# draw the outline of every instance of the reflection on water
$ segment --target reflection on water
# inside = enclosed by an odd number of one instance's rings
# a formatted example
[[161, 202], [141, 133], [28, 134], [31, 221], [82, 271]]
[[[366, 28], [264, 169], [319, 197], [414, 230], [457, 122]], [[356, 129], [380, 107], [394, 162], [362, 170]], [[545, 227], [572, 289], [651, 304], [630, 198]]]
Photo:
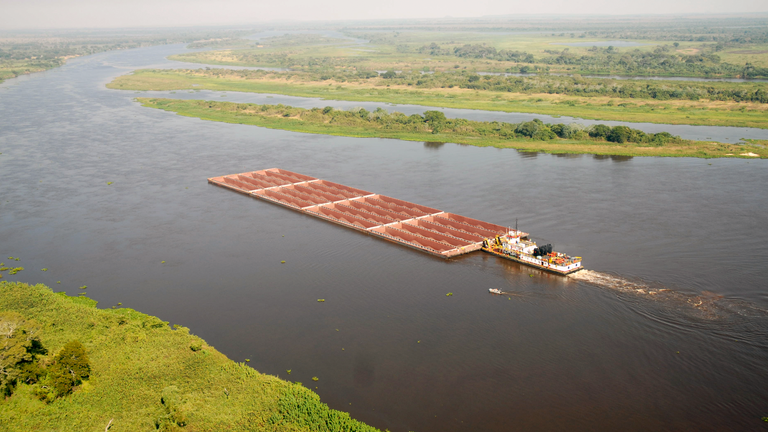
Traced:
[[[401, 431], [621, 430], [754, 430], [768, 398], [766, 293], [768, 238], [765, 222], [768, 189], [748, 186], [768, 184], [768, 161], [676, 158], [603, 159], [516, 152], [506, 149], [305, 134], [205, 121], [141, 107], [130, 99], [136, 95], [108, 90], [103, 85], [134, 68], [172, 64], [163, 58], [183, 48], [168, 46], [99, 54], [73, 60], [61, 68], [0, 84], [0, 254], [19, 257], [26, 270], [4, 279], [44, 283], [74, 295], [83, 284], [101, 306], [122, 304], [188, 327], [236, 361], [249, 358], [256, 370], [315, 385], [323, 401], [379, 428]], [[480, 252], [446, 261], [207, 184], [207, 177], [273, 167], [283, 168], [504, 225], [514, 226], [545, 238], [566, 253], [582, 256], [599, 283], [549, 274]], [[508, 296], [492, 296], [487, 288], [501, 288]]]
[[446, 144], [443, 142], [424, 142], [424, 147], [428, 149], [438, 149], [444, 146]]
[[625, 162], [629, 161], [633, 159], [633, 156], [613, 155], [592, 155], [593, 159], [598, 160], [609, 160], [609, 159], [615, 162]]

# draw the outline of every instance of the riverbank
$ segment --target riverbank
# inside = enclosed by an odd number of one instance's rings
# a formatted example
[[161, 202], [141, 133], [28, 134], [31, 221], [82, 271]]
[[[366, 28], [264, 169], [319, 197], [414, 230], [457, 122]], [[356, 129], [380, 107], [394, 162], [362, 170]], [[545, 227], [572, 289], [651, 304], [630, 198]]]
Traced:
[[768, 129], [768, 117], [765, 104], [716, 101], [691, 101], [677, 100], [663, 101], [641, 100], [629, 98], [582, 97], [543, 93], [533, 94], [487, 91], [453, 88], [415, 89], [402, 86], [386, 86], [372, 87], [353, 83], [323, 82], [302, 82], [283, 79], [243, 79], [231, 77], [223, 78], [200, 75], [190, 72], [166, 70], [137, 70], [131, 74], [115, 78], [107, 87], [112, 89], [142, 91], [195, 90], [231, 91], [275, 94], [336, 100], [418, 105], [423, 106], [567, 116], [606, 121], [642, 122], [666, 124], [749, 127]]
[[[48, 404], [34, 397], [35, 385], [18, 384], [11, 397], [0, 402], [0, 429], [7, 431], [47, 430], [53, 427], [59, 430], [101, 430], [111, 424], [110, 431], [173, 430], [181, 426], [196, 431], [241, 430], [282, 430], [301, 431], [318, 430], [316, 424], [327, 427], [319, 430], [374, 432], [373, 428], [350, 418], [348, 414], [327, 408], [315, 393], [300, 384], [287, 382], [255, 370], [245, 364], [232, 361], [185, 328], [164, 322], [160, 319], [127, 308], [97, 309], [95, 301], [82, 296], [70, 297], [42, 285], [0, 281], [0, 317], [9, 312], [17, 313], [28, 321], [35, 320], [40, 330], [39, 337], [50, 358], [69, 341], [77, 340], [85, 346], [91, 365], [91, 376], [71, 394]], [[174, 394], [173, 402], [168, 400], [168, 394]]]
[[0, 61], [0, 83], [3, 83], [5, 80], [15, 78], [22, 75], [40, 72], [58, 67], [63, 65], [69, 57], [61, 57], [48, 60], [20, 60]]
[[[148, 98], [136, 98], [143, 106], [174, 112], [181, 115], [206, 120], [259, 126], [268, 128], [307, 133], [368, 138], [388, 138], [412, 141], [435, 142], [441, 143], [448, 142], [483, 147], [512, 148], [522, 151], [561, 154], [586, 154], [632, 156], [683, 157], [713, 158], [726, 157], [751, 157], [742, 154], [749, 152], [768, 159], [768, 149], [757, 145], [746, 146], [703, 141], [695, 141], [672, 138], [659, 134], [655, 142], [653, 137], [647, 137], [648, 142], [633, 142], [631, 138], [620, 143], [591, 139], [584, 130], [573, 133], [576, 139], [560, 139], [543, 123], [530, 122], [518, 125], [495, 122], [473, 122], [461, 119], [455, 120], [437, 118], [433, 120], [419, 116], [389, 115], [381, 111], [371, 113], [359, 111], [355, 114], [330, 108], [309, 110], [281, 105], [240, 104], [225, 102]], [[528, 132], [531, 138], [520, 135]]]

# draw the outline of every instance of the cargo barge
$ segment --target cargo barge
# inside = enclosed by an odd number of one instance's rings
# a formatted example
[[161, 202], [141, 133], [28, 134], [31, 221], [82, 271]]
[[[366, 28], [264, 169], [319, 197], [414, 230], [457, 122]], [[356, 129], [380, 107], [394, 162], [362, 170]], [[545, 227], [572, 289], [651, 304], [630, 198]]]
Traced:
[[561, 265], [564, 254], [542, 256], [530, 254], [541, 251], [528, 238], [528, 234], [502, 226], [417, 204], [277, 168], [208, 178], [208, 182], [252, 197], [270, 202], [442, 258], [448, 258], [480, 250], [525, 264], [564, 274], [581, 269], [581, 260], [570, 257], [567, 265]]

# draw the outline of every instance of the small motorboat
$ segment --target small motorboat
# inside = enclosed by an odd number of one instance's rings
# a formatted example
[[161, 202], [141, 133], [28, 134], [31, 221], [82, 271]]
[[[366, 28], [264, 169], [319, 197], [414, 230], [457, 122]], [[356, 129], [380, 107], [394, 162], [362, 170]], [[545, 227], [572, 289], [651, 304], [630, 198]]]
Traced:
[[500, 289], [490, 288], [489, 287], [489, 292], [495, 294], [502, 294], [502, 291]]

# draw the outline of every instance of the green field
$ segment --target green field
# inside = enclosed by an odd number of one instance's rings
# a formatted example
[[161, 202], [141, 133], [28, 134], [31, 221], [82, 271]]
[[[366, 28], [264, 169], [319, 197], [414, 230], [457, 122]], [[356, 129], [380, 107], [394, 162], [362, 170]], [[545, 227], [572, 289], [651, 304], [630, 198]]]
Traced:
[[[672, 28], [665, 32], [654, 31], [652, 26], [635, 33], [634, 39], [618, 34], [620, 41], [606, 37], [614, 33], [590, 31], [574, 33], [553, 32], [549, 33], [454, 31], [439, 29], [428, 31], [386, 31], [346, 30], [347, 34], [369, 42], [358, 44], [346, 40], [291, 34], [264, 39], [259, 45], [234, 44], [228, 49], [173, 55], [170, 59], [188, 62], [219, 65], [276, 67], [303, 70], [323, 68], [354, 68], [360, 70], [447, 71], [455, 69], [484, 72], [542, 72], [582, 74], [642, 76], [737, 77], [745, 74], [747, 62], [761, 69], [749, 72], [753, 78], [766, 77], [768, 69], [763, 69], [765, 57], [762, 44], [733, 43], [732, 34], [710, 35], [693, 40], [688, 36], [671, 34]], [[759, 28], [756, 40], [763, 40]]]
[[65, 59], [61, 58], [57, 58], [49, 60], [33, 60], [29, 59], [17, 60], [0, 60], [0, 83], [7, 79], [18, 77], [18, 76], [46, 70], [60, 66], [64, 63]]
[[[96, 309], [96, 302], [85, 297], [69, 297], [62, 293], [55, 293], [45, 286], [0, 281], [0, 338], [11, 340], [15, 330], [8, 331], [23, 318], [27, 329], [35, 328], [47, 354], [40, 359], [45, 365], [68, 341], [77, 340], [85, 346], [91, 367], [90, 376], [69, 395], [46, 404], [34, 395], [42, 384], [17, 383], [11, 396], [0, 402], [0, 430], [9, 432], [50, 431], [104, 431], [111, 422], [110, 431], [213, 431], [238, 430], [261, 431], [375, 431], [375, 429], [350, 418], [348, 414], [330, 409], [308, 388], [260, 373], [245, 364], [232, 361], [183, 327], [171, 326], [159, 319], [127, 308]], [[8, 352], [0, 346], [0, 370], [8, 371]]]
[[[573, 125], [574, 139], [562, 139], [549, 132], [557, 129], [541, 123], [526, 122], [536, 130], [530, 131], [531, 139], [519, 132], [525, 124], [516, 125], [496, 122], [474, 122], [461, 119], [438, 119], [438, 128], [424, 117], [389, 114], [382, 110], [369, 113], [364, 110], [341, 111], [330, 108], [309, 110], [279, 105], [263, 105], [208, 101], [138, 98], [143, 105], [205, 120], [251, 125], [297, 132], [369, 138], [389, 138], [413, 141], [436, 142], [449, 142], [477, 146], [490, 146], [500, 148], [514, 148], [522, 151], [554, 153], [638, 156], [719, 158], [717, 157], [752, 157], [741, 155], [750, 152], [762, 158], [768, 157], [768, 149], [758, 143], [748, 146], [684, 140], [678, 138], [670, 139], [666, 142], [611, 142], [590, 137], [588, 131]], [[439, 118], [442, 113], [434, 112]]]
[[366, 84], [352, 83], [303, 82], [297, 80], [275, 79], [245, 79], [234, 77], [216, 77], [189, 71], [138, 70], [132, 74], [119, 77], [106, 86], [110, 88], [124, 90], [209, 90], [266, 93], [319, 98], [329, 100], [366, 101], [439, 107], [556, 115], [608, 121], [645, 122], [655, 123], [768, 128], [768, 105], [755, 103], [684, 101], [655, 101], [606, 97], [583, 97], [542, 93], [534, 94], [499, 92], [452, 88], [415, 89], [410, 87], [381, 85], [372, 87]]

